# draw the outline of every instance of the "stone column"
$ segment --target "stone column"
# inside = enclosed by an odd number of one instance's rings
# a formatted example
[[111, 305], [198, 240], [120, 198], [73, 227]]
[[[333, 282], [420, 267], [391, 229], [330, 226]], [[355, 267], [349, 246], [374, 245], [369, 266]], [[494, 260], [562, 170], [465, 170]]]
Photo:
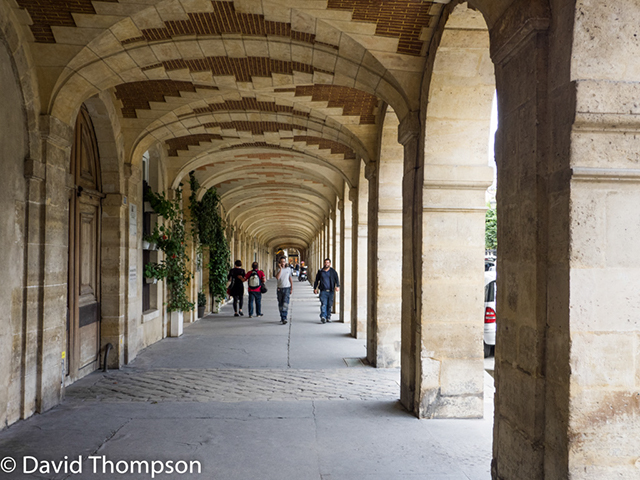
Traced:
[[[196, 306], [193, 310], [183, 313], [183, 317], [184, 323], [190, 323], [197, 320], [197, 299], [196, 243], [191, 235], [187, 235], [185, 246], [186, 253], [189, 259], [186, 266], [193, 276], [191, 279], [187, 288], [187, 294], [189, 301], [193, 302]], [[185, 182], [182, 193], [182, 207], [185, 229], [188, 233], [190, 230], [191, 217], [190, 202], [189, 198], [191, 194], [191, 189], [189, 183]]]
[[[506, 479], [585, 478], [612, 478], [621, 474], [609, 475], [595, 467], [595, 459], [585, 447], [588, 439], [579, 423], [583, 418], [578, 407], [569, 423], [569, 403], [580, 404], [580, 398], [570, 399], [572, 395], [597, 400], [579, 379], [594, 378], [589, 361], [593, 350], [575, 364], [571, 359], [570, 317], [590, 317], [590, 307], [570, 293], [570, 278], [581, 271], [570, 272], [569, 257], [571, 230], [588, 217], [599, 205], [576, 198], [580, 219], [570, 212], [570, 138], [575, 109], [575, 86], [567, 77], [572, 60], [570, 31], [558, 35], [555, 44], [560, 54], [554, 67], [565, 79], [550, 93], [549, 63], [548, 12], [525, 8], [525, 2], [515, 2], [491, 31], [491, 54], [495, 67], [498, 101], [499, 129], [496, 135], [498, 226], [497, 299], [496, 390], [492, 471], [494, 478]], [[601, 426], [610, 423], [608, 404], [603, 403], [594, 409], [596, 417], [587, 421]], [[574, 475], [568, 471], [570, 445], [568, 437], [575, 439], [576, 458]], [[598, 454], [611, 451], [604, 436], [597, 434]], [[616, 366], [598, 352], [596, 369]], [[590, 231], [589, 245], [600, 247], [597, 228]], [[617, 288], [607, 279], [598, 275], [597, 285]], [[608, 326], [618, 310], [617, 304], [606, 316]], [[583, 454], [589, 456], [588, 467], [576, 459]], [[597, 152], [599, 147], [589, 138], [589, 151]], [[573, 20], [562, 21], [559, 17], [555, 23], [566, 26], [573, 24]], [[576, 256], [590, 260], [588, 251], [578, 252]], [[574, 348], [583, 352], [579, 333]], [[594, 298], [610, 300], [610, 296], [597, 294]], [[581, 304], [570, 307], [574, 298]], [[614, 422], [604, 430], [617, 428]], [[581, 364], [590, 370], [581, 372]], [[573, 13], [570, 5], [564, 12]], [[614, 151], [609, 144], [605, 150]], [[570, 314], [572, 307], [579, 311]]]
[[242, 241], [243, 251], [242, 255], [243, 259], [243, 264], [246, 265], [246, 270], [250, 270], [252, 262], [249, 253], [250, 244], [251, 240], [247, 233], [243, 233], [243, 243]]
[[418, 414], [417, 395], [421, 387], [421, 347], [419, 337], [421, 323], [422, 239], [422, 199], [424, 172], [419, 148], [420, 130], [419, 114], [411, 111], [400, 123], [398, 129], [398, 142], [404, 146], [403, 201], [403, 213], [402, 230], [403, 234], [402, 251], [402, 314], [401, 337], [401, 386], [400, 401], [408, 411]]
[[[124, 220], [123, 243], [126, 252], [123, 262], [119, 265], [108, 264], [102, 259], [103, 281], [114, 276], [122, 282], [125, 304], [125, 314], [126, 322], [118, 327], [124, 339], [124, 363], [127, 364], [134, 360], [138, 352], [142, 347], [141, 320], [142, 306], [141, 289], [144, 276], [142, 272], [141, 235], [142, 220], [144, 207], [142, 199], [142, 172], [140, 167], [126, 162], [123, 169], [126, 216]], [[103, 224], [102, 237], [111, 236], [115, 232], [106, 232]], [[118, 272], [108, 272], [115, 266]], [[102, 331], [110, 330], [106, 326], [102, 326]], [[103, 252], [107, 250], [103, 244]], [[112, 335], [116, 332], [111, 331]]]
[[[37, 332], [40, 325], [41, 308], [40, 301], [42, 290], [43, 247], [45, 227], [43, 216], [46, 206], [46, 164], [29, 158], [25, 163], [26, 195], [25, 216], [24, 247], [25, 253], [19, 256], [30, 259], [25, 265], [16, 265], [25, 268], [25, 278], [16, 277], [13, 281], [22, 280], [25, 286], [24, 299], [24, 311], [14, 317], [23, 321], [18, 330], [24, 337], [29, 331]], [[39, 382], [39, 358], [37, 342], [26, 342], [20, 351], [20, 359], [15, 358], [16, 349], [11, 347], [13, 340], [9, 338], [5, 345], [6, 365], [10, 365], [10, 358], [14, 355], [13, 362], [18, 363], [23, 371], [20, 377], [20, 382], [10, 382], [11, 369], [7, 366], [6, 377], [8, 389], [6, 402], [13, 397], [20, 400], [12, 412], [8, 405], [2, 405], [7, 407], [6, 423], [12, 423], [21, 418], [26, 418], [34, 414], [37, 409], [37, 386]], [[3, 265], [9, 268], [10, 259], [5, 256], [2, 261]], [[17, 207], [13, 212], [7, 208], [7, 213], [16, 215], [16, 221], [19, 211]], [[7, 308], [13, 302], [9, 297], [5, 304]], [[11, 243], [14, 248], [18, 246], [16, 241]], [[5, 205], [10, 205], [16, 201], [13, 199]], [[66, 347], [61, 347], [67, 357]], [[11, 191], [5, 188], [5, 194]], [[50, 403], [45, 409], [54, 405]], [[68, 187], [72, 186], [70, 181]]]
[[235, 232], [234, 228], [230, 225], [229, 224], [228, 231], [228, 238], [230, 254], [230, 259], [232, 266], [235, 260], [235, 245], [236, 243]]
[[389, 108], [385, 116], [382, 133], [379, 163], [370, 165], [369, 180], [369, 285], [367, 346], [368, 360], [373, 365], [380, 368], [400, 366], [402, 291], [402, 183], [403, 154], [402, 147], [397, 141], [398, 120], [394, 112]]
[[315, 243], [314, 254], [313, 271], [309, 273], [312, 273], [314, 276], [319, 267], [319, 260], [321, 256], [322, 234], [322, 230], [320, 230], [320, 231], [317, 235]]
[[315, 274], [319, 267], [319, 259], [321, 255], [320, 251], [321, 239], [321, 233], [318, 233], [318, 234], [314, 243], [314, 251], [313, 268], [313, 272], [309, 273]]
[[[28, 241], [40, 241], [39, 254], [29, 246], [33, 253], [33, 259], [38, 266], [37, 273], [29, 269], [28, 283], [36, 286], [33, 290], [38, 292], [39, 309], [35, 310], [36, 320], [33, 324], [34, 341], [37, 345], [36, 360], [37, 370], [33, 372], [35, 381], [35, 409], [39, 412], [46, 411], [59, 403], [61, 399], [62, 358], [61, 353], [66, 350], [66, 331], [67, 289], [69, 217], [69, 192], [63, 187], [74, 183], [68, 176], [73, 128], [51, 116], [41, 116], [41, 122], [43, 141], [43, 156], [45, 160], [45, 178], [42, 186], [45, 199], [42, 205], [41, 216], [42, 227], [40, 238], [32, 237]], [[33, 198], [38, 199], [38, 192], [32, 192]]]
[[[632, 32], [640, 11], [637, 2], [623, 2], [615, 6], [599, 2], [589, 2], [576, 8], [566, 8], [551, 22], [548, 36], [542, 18], [520, 42], [508, 38], [492, 52], [498, 81], [500, 124], [498, 158], [498, 276], [504, 286], [498, 288], [497, 396], [493, 469], [495, 478], [581, 478], [637, 478], [639, 470], [640, 426], [638, 386], [640, 375], [640, 329], [637, 286], [640, 282], [640, 257], [637, 244], [640, 233], [640, 171], [637, 160], [640, 149], [640, 124], [637, 118], [638, 81], [637, 76], [639, 45], [622, 32]], [[524, 462], [519, 462], [508, 450], [516, 442]], [[524, 401], [510, 400], [510, 392], [525, 392]], [[501, 88], [512, 94], [517, 80], [518, 95], [500, 95]], [[558, 25], [573, 26], [573, 30], [559, 30]]]
[[353, 216], [352, 202], [349, 198], [350, 192], [349, 186], [345, 184], [343, 207], [341, 217], [341, 262], [340, 279], [342, 287], [340, 290], [340, 304], [341, 302], [340, 319], [341, 322], [350, 322], [351, 316], [351, 308], [352, 302], [351, 300], [352, 288], [352, 214]]
[[334, 236], [335, 232], [335, 211], [331, 210], [328, 217], [327, 222], [327, 258], [330, 258], [333, 262], [335, 255], [335, 240]]
[[353, 273], [351, 319], [351, 335], [356, 338], [362, 338], [366, 335], [367, 315], [367, 261], [368, 205], [368, 182], [365, 177], [365, 169], [364, 162], [361, 162], [361, 168], [358, 188], [353, 190], [354, 196], [353, 202], [354, 216], [354, 238], [352, 243], [353, 255], [352, 269]]
[[[333, 224], [333, 233], [334, 255], [332, 259], [334, 268], [340, 276], [342, 262], [341, 239], [341, 224], [342, 204], [342, 200], [337, 200], [336, 209], [334, 213]], [[341, 313], [340, 293], [338, 292], [334, 297], [334, 312], [338, 312], [339, 316]], [[342, 281], [341, 276], [340, 279]]]

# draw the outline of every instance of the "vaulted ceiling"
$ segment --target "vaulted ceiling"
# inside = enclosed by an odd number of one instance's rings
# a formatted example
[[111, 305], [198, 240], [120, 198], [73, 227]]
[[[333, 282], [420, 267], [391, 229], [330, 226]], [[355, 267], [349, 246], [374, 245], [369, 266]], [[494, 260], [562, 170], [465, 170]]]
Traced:
[[238, 0], [234, 1], [202, 0], [11, 0], [14, 14], [23, 25], [37, 72], [42, 111], [72, 124], [82, 101], [107, 90], [118, 113], [127, 162], [137, 163], [145, 151], [158, 142], [166, 149], [170, 184], [175, 186], [192, 170], [204, 187], [216, 186], [230, 221], [268, 245], [306, 247], [344, 192], [344, 185], [357, 186], [361, 162], [377, 162], [381, 112], [389, 104], [400, 119], [410, 111], [417, 109], [427, 47], [446, 0]]

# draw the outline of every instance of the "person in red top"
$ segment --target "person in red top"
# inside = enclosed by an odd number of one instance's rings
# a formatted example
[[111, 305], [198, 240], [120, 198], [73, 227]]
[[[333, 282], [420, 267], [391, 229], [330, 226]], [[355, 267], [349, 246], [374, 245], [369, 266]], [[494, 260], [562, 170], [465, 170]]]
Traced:
[[264, 272], [258, 269], [258, 262], [253, 262], [251, 271], [247, 272], [245, 279], [248, 285], [249, 305], [249, 318], [253, 317], [253, 302], [255, 301], [256, 316], [259, 317], [263, 316], [261, 309], [261, 299], [262, 295], [261, 290], [261, 285], [265, 282], [266, 278]]

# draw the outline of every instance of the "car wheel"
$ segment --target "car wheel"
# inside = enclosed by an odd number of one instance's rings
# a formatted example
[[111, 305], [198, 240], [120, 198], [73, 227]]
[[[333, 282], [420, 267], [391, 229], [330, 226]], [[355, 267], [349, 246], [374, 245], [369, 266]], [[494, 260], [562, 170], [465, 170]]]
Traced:
[[491, 345], [489, 345], [483, 342], [484, 348], [484, 358], [490, 357], [493, 352], [493, 346]]

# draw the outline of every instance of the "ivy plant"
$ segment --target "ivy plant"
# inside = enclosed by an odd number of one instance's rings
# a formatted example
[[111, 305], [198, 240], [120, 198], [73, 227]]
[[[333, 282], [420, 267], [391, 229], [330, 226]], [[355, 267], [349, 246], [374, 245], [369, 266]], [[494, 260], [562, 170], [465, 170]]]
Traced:
[[191, 193], [190, 200], [191, 220], [193, 236], [197, 239], [200, 249], [204, 246], [208, 247], [210, 261], [208, 265], [209, 271], [209, 288], [212, 295], [217, 298], [223, 298], [226, 294], [226, 288], [227, 276], [230, 265], [230, 252], [225, 232], [225, 224], [220, 214], [220, 198], [215, 188], [209, 188], [204, 194], [201, 200], [197, 201], [197, 192], [201, 187], [193, 172], [190, 172], [190, 179]]
[[155, 213], [165, 221], [161, 224], [156, 224], [151, 234], [145, 237], [146, 241], [156, 244], [159, 250], [164, 253], [164, 259], [158, 263], [147, 263], [144, 273], [146, 277], [161, 280], [166, 280], [169, 296], [167, 304], [167, 311], [189, 311], [194, 309], [194, 303], [189, 301], [187, 293], [187, 288], [192, 275], [187, 266], [189, 259], [186, 253], [186, 231], [182, 211], [180, 207], [182, 192], [181, 185], [176, 191], [175, 199], [169, 200], [164, 193], [156, 193], [150, 190], [145, 191], [144, 200], [149, 202]]

